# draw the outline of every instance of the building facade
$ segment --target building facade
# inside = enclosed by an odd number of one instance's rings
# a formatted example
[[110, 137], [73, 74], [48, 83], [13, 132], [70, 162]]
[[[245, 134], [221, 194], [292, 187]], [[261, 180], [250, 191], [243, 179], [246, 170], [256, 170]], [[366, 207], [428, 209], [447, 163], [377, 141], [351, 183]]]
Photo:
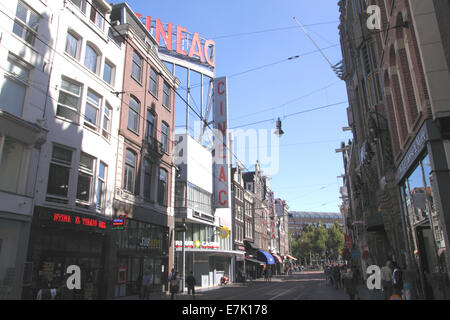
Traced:
[[[448, 297], [448, 282], [447, 227], [449, 170], [447, 152], [449, 99], [447, 87], [449, 82], [448, 61], [448, 41], [449, 27], [442, 17], [450, 10], [448, 2], [432, 1], [340, 1], [341, 18], [340, 33], [345, 66], [342, 78], [346, 81], [350, 103], [349, 114], [349, 124], [352, 128], [354, 139], [350, 144], [341, 146], [346, 170], [345, 182], [350, 203], [343, 207], [349, 218], [346, 223], [362, 253], [361, 264], [384, 264], [386, 259], [394, 259], [405, 271], [405, 277], [414, 298], [430, 299]], [[380, 9], [382, 29], [372, 33], [366, 26], [367, 17], [365, 10], [368, 4], [377, 5]]]

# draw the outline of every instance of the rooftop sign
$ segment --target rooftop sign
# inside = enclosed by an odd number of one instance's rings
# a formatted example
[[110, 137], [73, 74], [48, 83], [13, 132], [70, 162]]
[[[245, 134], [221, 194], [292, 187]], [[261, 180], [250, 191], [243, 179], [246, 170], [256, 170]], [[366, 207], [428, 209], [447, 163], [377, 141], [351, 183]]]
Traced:
[[160, 19], [152, 20], [150, 16], [143, 17], [140, 13], [135, 13], [138, 18], [144, 23], [146, 28], [155, 39], [159, 46], [166, 49], [173, 54], [185, 56], [197, 60], [213, 68], [215, 67], [214, 52], [215, 42], [212, 40], [201, 39], [198, 33], [189, 33], [186, 28], [179, 26], [174, 27], [170, 22], [166, 25], [163, 24]]

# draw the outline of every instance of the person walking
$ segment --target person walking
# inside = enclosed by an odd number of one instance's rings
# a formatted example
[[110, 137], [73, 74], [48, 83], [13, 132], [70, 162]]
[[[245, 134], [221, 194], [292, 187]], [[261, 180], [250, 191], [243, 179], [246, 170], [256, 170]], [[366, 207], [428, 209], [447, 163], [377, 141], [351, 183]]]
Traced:
[[352, 268], [348, 267], [343, 275], [344, 290], [349, 296], [350, 300], [354, 300], [358, 298], [358, 292], [356, 287], [356, 283], [354, 275]]
[[398, 295], [398, 296], [402, 297], [403, 283], [403, 275], [401, 269], [396, 262], [393, 262], [393, 272], [392, 277], [393, 291], [394, 295]]
[[180, 278], [178, 274], [179, 273], [175, 271], [172, 275], [171, 273], [170, 282], [170, 286], [171, 300], [174, 300], [179, 290]]
[[194, 300], [195, 298], [195, 289], [196, 281], [192, 271], [191, 271], [189, 276], [187, 277], [186, 282], [188, 290], [188, 296], [192, 291], [192, 296]]
[[144, 276], [142, 278], [142, 299], [146, 300], [150, 299], [149, 298], [151, 287], [153, 283], [153, 278], [151, 273], [149, 269], [148, 268], [145, 272]]
[[389, 300], [392, 295], [393, 291], [393, 281], [392, 277], [393, 275], [392, 264], [390, 260], [388, 260], [385, 265], [381, 268], [380, 275], [381, 283], [384, 295], [384, 300]]
[[272, 278], [272, 270], [269, 266], [268, 271], [268, 281], [271, 282]]

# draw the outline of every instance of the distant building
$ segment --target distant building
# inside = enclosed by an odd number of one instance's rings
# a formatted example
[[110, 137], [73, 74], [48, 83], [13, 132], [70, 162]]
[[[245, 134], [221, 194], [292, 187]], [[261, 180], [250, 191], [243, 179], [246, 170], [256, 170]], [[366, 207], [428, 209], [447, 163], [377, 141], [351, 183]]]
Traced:
[[306, 212], [290, 211], [289, 222], [288, 221], [289, 234], [295, 236], [295, 237], [299, 236], [304, 227], [308, 225], [315, 225], [320, 224], [324, 225], [328, 229], [336, 222], [343, 226], [344, 220], [341, 214], [337, 213], [313, 212]]

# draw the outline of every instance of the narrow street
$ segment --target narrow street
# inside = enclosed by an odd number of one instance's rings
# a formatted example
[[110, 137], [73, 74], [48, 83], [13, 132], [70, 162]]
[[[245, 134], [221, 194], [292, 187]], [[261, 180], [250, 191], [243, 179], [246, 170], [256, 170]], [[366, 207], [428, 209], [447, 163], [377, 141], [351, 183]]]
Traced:
[[[221, 288], [198, 292], [196, 295], [196, 300], [349, 300], [343, 289], [334, 289], [326, 284], [323, 272], [317, 271], [315, 272], [308, 272], [296, 273], [286, 276], [277, 276], [273, 278], [271, 282], [266, 282], [262, 279], [254, 281], [245, 285], [232, 285]], [[370, 292], [361, 285], [359, 291], [361, 296], [361, 300], [380, 300], [383, 295], [379, 292]], [[193, 297], [182, 294], [177, 296], [176, 300], [191, 300]]]

